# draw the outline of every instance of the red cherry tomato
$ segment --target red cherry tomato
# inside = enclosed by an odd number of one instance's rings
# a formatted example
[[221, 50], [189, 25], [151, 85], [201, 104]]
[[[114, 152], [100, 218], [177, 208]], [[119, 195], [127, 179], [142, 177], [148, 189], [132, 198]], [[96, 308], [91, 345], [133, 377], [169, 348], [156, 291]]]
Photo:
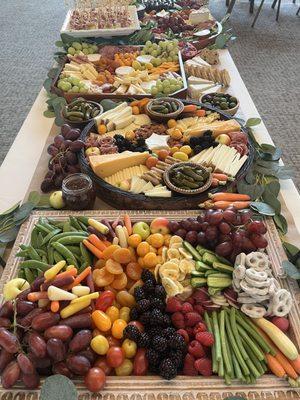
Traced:
[[110, 347], [106, 355], [106, 357], [108, 365], [114, 368], [116, 368], [120, 366], [123, 362], [125, 358], [124, 352], [122, 348], [115, 346], [111, 347]]
[[97, 392], [101, 390], [104, 386], [106, 382], [106, 378], [105, 374], [102, 369], [94, 367], [90, 369], [85, 377], [85, 384], [89, 391], [93, 392]]
[[110, 307], [113, 303], [115, 299], [115, 295], [112, 291], [108, 290], [107, 290], [103, 292], [102, 292], [96, 301], [96, 309], [104, 312], [106, 311], [108, 307]]
[[146, 375], [146, 374], [148, 370], [148, 361], [146, 355], [146, 350], [142, 348], [140, 350], [139, 348], [135, 356], [133, 366], [133, 375], [141, 376]]
[[120, 347], [121, 345], [121, 340], [119, 339], [117, 339], [111, 335], [107, 336], [106, 337], [107, 341], [108, 339], [109, 347], [118, 346]]
[[112, 370], [112, 366], [111, 368], [108, 364], [105, 356], [99, 356], [95, 362], [94, 365], [94, 367], [100, 368], [104, 372], [106, 376], [111, 374]]

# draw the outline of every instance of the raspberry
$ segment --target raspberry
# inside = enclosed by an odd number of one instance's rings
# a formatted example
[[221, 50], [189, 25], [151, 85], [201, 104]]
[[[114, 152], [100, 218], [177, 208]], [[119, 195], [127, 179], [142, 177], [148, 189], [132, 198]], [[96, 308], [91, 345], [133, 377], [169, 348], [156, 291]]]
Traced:
[[181, 312], [185, 314], [189, 312], [193, 312], [193, 308], [192, 304], [191, 304], [188, 302], [184, 302], [182, 305]]
[[204, 315], [205, 310], [203, 306], [200, 304], [196, 304], [195, 306], [194, 304], [194, 308], [193, 306], [195, 312], [196, 312], [200, 315], [202, 315], [200, 316]]
[[200, 316], [197, 312], [187, 312], [184, 317], [186, 326], [190, 327], [194, 327], [196, 324], [202, 320]]
[[186, 344], [188, 344], [190, 339], [189, 340], [189, 336], [186, 330], [183, 329], [179, 329], [178, 331], [177, 329], [177, 333], [183, 337], [185, 341]]
[[194, 335], [193, 328], [191, 327], [186, 327], [185, 329], [190, 339], [191, 340], [195, 339], [194, 338]]
[[176, 313], [172, 314], [171, 319], [173, 324], [177, 329], [184, 328], [185, 326], [184, 315], [180, 312], [174, 312]]
[[211, 360], [205, 357], [198, 359], [194, 362], [194, 366], [195, 368], [201, 375], [206, 376], [211, 376], [212, 374], [212, 364]]
[[195, 337], [196, 340], [200, 343], [205, 346], [210, 347], [214, 344], [214, 337], [213, 333], [209, 332], [198, 332]]
[[287, 332], [289, 328], [289, 320], [287, 318], [283, 317], [273, 317], [271, 320], [271, 322], [275, 325], [281, 330], [284, 332]]
[[200, 322], [195, 326], [193, 331], [195, 335], [199, 332], [206, 332], [207, 330], [206, 324], [202, 322]]
[[209, 297], [205, 289], [197, 289], [193, 294], [193, 296], [192, 296], [196, 303], [201, 303], [209, 299]]
[[205, 352], [201, 344], [196, 340], [192, 340], [194, 341], [191, 341], [188, 347], [188, 353], [192, 355], [197, 359], [205, 356]]
[[176, 312], [181, 311], [182, 306], [180, 301], [175, 297], [172, 297], [167, 300], [167, 302], [166, 311], [171, 313], [175, 313]]
[[198, 371], [196, 370], [194, 365], [195, 361], [195, 359], [190, 353], [186, 354], [184, 361], [183, 374], [189, 376], [196, 376], [198, 375]]

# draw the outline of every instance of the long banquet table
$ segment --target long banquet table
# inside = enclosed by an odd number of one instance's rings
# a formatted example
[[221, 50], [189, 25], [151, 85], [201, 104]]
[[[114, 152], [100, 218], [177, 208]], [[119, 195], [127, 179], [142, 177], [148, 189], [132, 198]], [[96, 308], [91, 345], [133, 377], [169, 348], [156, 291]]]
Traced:
[[[25, 199], [28, 193], [33, 190], [39, 190], [42, 179], [47, 170], [47, 166], [49, 158], [46, 149], [59, 129], [54, 125], [54, 119], [43, 117], [43, 111], [45, 110], [46, 92], [42, 89], [36, 99], [0, 169], [0, 186], [2, 189], [0, 195], [0, 212], [2, 212], [20, 200]], [[282, 211], [288, 222], [289, 230], [287, 236], [287, 240], [296, 245], [300, 246], [300, 196], [292, 180], [281, 181], [281, 189], [280, 198], [282, 205]], [[260, 117], [258, 112], [228, 50], [220, 50], [220, 67], [227, 69], [231, 77], [231, 84], [227, 91], [239, 97], [241, 111], [245, 119], [256, 117]], [[253, 129], [259, 142], [273, 144], [272, 138], [263, 122]], [[112, 208], [100, 200], [96, 202], [95, 208], [100, 209]]]

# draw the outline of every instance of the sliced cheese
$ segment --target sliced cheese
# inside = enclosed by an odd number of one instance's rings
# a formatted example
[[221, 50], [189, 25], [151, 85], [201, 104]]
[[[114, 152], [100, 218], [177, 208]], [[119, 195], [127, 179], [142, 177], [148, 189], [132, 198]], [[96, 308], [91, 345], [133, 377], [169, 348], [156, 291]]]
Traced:
[[214, 86], [206, 89], [207, 90], [202, 91], [202, 95], [210, 94], [213, 93], [218, 92], [222, 89], [222, 85], [218, 84]]
[[164, 197], [166, 198], [171, 197], [172, 194], [171, 191], [166, 190], [162, 190], [160, 191], [155, 191], [155, 192], [153, 191], [145, 192], [145, 195], [149, 197]]
[[213, 81], [206, 79], [198, 77], [191, 76], [189, 77], [188, 78], [188, 84], [192, 84], [207, 83], [214, 83]]

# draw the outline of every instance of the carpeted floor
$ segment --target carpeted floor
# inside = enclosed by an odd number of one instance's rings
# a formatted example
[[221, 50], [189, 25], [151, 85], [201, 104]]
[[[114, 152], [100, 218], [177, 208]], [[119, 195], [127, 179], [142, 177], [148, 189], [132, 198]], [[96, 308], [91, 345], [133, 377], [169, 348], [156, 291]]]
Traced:
[[[249, 13], [249, 3], [245, 1], [236, 3], [230, 22], [238, 38], [231, 48], [231, 53], [245, 83], [275, 143], [283, 149], [283, 161], [295, 169], [295, 182], [300, 189], [300, 142], [299, 131], [300, 119], [299, 115], [300, 97], [300, 18], [295, 16], [299, 5], [294, 5], [291, 0], [285, 1], [282, 5], [279, 24], [275, 20], [275, 11], [271, 10], [270, 3], [265, 3], [255, 28], [250, 27], [253, 17]], [[55, 50], [54, 43], [59, 37], [59, 33], [66, 11], [63, 5], [63, 0], [28, 0], [24, 2], [20, 0], [1, 1], [0, 26], [0, 84], [1, 92], [0, 113], [0, 162], [2, 162], [36, 97], [52, 61], [52, 55]], [[210, 5], [215, 18], [221, 18], [226, 13], [225, 0], [211, 0]]]

